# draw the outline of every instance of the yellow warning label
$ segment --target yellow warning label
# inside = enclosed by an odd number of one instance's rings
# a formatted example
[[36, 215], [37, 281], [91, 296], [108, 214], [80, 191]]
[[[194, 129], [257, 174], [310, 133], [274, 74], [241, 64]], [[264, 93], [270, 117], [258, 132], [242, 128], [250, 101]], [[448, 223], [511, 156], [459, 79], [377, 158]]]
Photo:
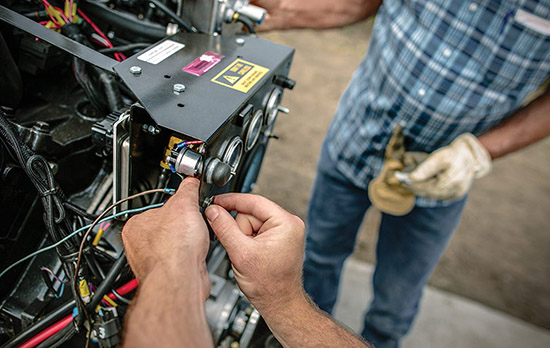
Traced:
[[233, 85], [236, 83], [239, 78], [240, 77], [235, 76], [231, 76], [225, 75], [223, 77]]
[[239, 59], [237, 59], [229, 65], [211, 80], [212, 82], [237, 90], [241, 92], [246, 93], [267, 73], [270, 69]]

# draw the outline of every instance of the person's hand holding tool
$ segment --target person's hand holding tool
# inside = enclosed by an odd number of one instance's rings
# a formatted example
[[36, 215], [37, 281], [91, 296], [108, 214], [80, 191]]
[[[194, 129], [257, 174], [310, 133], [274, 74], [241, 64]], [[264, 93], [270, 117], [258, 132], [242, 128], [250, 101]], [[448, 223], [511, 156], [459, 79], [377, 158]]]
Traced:
[[[217, 196], [212, 205], [207, 208], [205, 214], [218, 238], [228, 253], [239, 287], [260, 313], [276, 337], [283, 346], [294, 347], [316, 347], [320, 346], [337, 347], [366, 347], [364, 342], [336, 323], [325, 313], [321, 311], [311, 303], [302, 286], [302, 266], [304, 247], [304, 224], [299, 218], [287, 212], [274, 203], [260, 196], [254, 195], [233, 193]], [[227, 210], [238, 211], [235, 220]]]
[[[218, 238], [226, 250], [232, 263], [236, 279], [242, 291], [261, 313], [276, 310], [279, 305], [287, 306], [298, 298], [304, 298], [302, 283], [302, 263], [304, 248], [304, 225], [301, 219], [287, 212], [274, 203], [260, 196], [230, 193], [215, 197], [213, 204], [207, 208], [205, 214]], [[226, 210], [234, 210], [238, 212], [235, 220]]]
[[492, 167], [491, 155], [473, 134], [465, 133], [456, 138], [450, 145], [440, 148], [432, 153], [410, 173], [406, 174], [398, 172], [394, 175], [404, 183], [406, 188], [412, 191], [415, 195], [435, 199], [447, 200], [458, 199], [465, 195], [473, 184], [473, 180], [487, 175]]

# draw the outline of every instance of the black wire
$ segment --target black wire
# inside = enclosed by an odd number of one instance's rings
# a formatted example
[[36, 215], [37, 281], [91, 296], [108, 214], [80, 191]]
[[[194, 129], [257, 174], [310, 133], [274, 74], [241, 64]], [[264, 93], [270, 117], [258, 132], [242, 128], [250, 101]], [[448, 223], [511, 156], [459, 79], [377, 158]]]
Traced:
[[117, 299], [121, 302], [127, 305], [129, 305], [131, 302], [132, 301], [128, 299], [119, 294], [118, 293], [117, 291], [113, 289], [112, 292]]
[[132, 43], [134, 44], [129, 44], [125, 45], [117, 46], [110, 48], [105, 48], [97, 50], [101, 53], [106, 54], [107, 54], [119, 52], [124, 52], [133, 50], [137, 49], [146, 48], [152, 45], [149, 43]]
[[161, 2], [157, 0], [148, 0], [149, 2], [153, 4], [159, 9], [165, 13], [170, 17], [179, 25], [189, 32], [196, 33], [199, 31], [191, 24], [187, 22], [189, 22], [188, 20], [184, 20], [180, 17], [164, 4]]
[[51, 348], [58, 347], [74, 336], [76, 330], [72, 322], [66, 326], [59, 331], [59, 332], [38, 344], [35, 348]]
[[86, 307], [91, 313], [100, 302], [105, 294], [110, 291], [112, 287], [114, 282], [123, 269], [126, 265], [126, 257], [124, 253], [119, 259], [117, 259], [109, 271], [106, 275], [104, 280], [98, 287], [95, 292], [91, 300]]
[[254, 34], [256, 34], [256, 31], [253, 22], [247, 18], [243, 16], [239, 16], [237, 19], [237, 21], [241, 23], [248, 29], [249, 33]]
[[[170, 174], [168, 170], [164, 168], [162, 168], [158, 178], [156, 187], [157, 189], [165, 187], [167, 182], [169, 178], [169, 174]], [[155, 193], [155, 194], [151, 200], [151, 204], [155, 204], [159, 202], [162, 198], [164, 194], [159, 192], [160, 193]]]
[[103, 102], [104, 98], [95, 86], [86, 70], [86, 64], [81, 60], [76, 57], [73, 57], [73, 70], [75, 78], [80, 85], [84, 90], [88, 99], [94, 108], [100, 112], [107, 114], [109, 113], [109, 110], [104, 101]]
[[84, 253], [83, 256], [91, 272], [93, 277], [99, 281], [103, 280], [104, 276], [102, 276], [96, 266], [96, 262], [93, 261], [94, 255], [93, 257], [93, 253]]
[[100, 276], [101, 276], [101, 280], [105, 279], [105, 271], [104, 273], [103, 269], [99, 263], [99, 262], [96, 257], [96, 255], [94, 252], [94, 257], [91, 259], [98, 271]]
[[78, 215], [90, 220], [94, 221], [97, 217], [97, 215], [90, 214], [85, 211], [81, 208], [71, 202], [65, 201], [67, 202], [63, 202], [64, 207], [70, 210]]
[[[41, 197], [44, 213], [44, 220], [47, 230], [55, 243], [67, 235], [71, 230], [71, 226], [70, 221], [72, 217], [66, 214], [64, 207], [62, 203], [64, 198], [60, 190], [59, 191], [49, 164], [44, 157], [37, 155], [23, 142], [6, 116], [3, 110], [0, 110], [0, 138], [3, 144], [30, 179]], [[76, 251], [76, 246], [73, 241], [68, 240], [58, 248], [58, 252], [63, 253], [70, 253]]]
[[2, 348], [14, 348], [19, 346], [53, 324], [75, 307], [75, 301], [71, 300], [56, 309], [29, 327], [24, 330], [18, 335], [2, 346]]

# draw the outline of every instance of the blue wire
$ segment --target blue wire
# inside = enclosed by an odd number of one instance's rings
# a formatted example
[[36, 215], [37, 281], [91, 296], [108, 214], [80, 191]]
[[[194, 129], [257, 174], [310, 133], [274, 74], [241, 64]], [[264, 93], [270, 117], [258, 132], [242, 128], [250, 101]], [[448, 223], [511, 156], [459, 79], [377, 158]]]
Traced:
[[55, 295], [56, 298], [61, 298], [63, 294], [65, 285], [65, 283], [61, 283], [61, 286], [60, 293]]
[[[10, 270], [18, 265], [34, 256], [46, 251], [53, 249], [62, 244], [77, 234], [89, 228], [91, 224], [85, 226], [78, 229], [70, 234], [59, 241], [47, 247], [38, 250], [24, 257], [18, 261], [14, 263], [5, 269], [0, 273], [0, 278], [6, 274]], [[101, 219], [98, 223], [105, 222], [120, 216], [128, 214], [136, 213], [155, 208], [161, 207], [165, 203], [157, 203], [149, 206], [133, 209], [117, 213], [113, 215]], [[174, 190], [172, 189], [164, 189], [171, 192]]]

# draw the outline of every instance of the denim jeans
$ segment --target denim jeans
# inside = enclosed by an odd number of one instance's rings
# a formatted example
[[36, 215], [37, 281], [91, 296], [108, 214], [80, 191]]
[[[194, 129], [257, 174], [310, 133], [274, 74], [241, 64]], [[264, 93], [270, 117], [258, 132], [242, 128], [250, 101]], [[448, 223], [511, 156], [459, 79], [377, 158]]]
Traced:
[[[399, 339], [407, 333], [417, 312], [423, 288], [446, 247], [454, 230], [457, 226], [466, 201], [465, 197], [447, 207], [433, 208], [416, 207], [407, 215], [399, 217], [386, 214], [382, 214], [376, 251], [376, 266], [373, 278], [373, 299], [364, 318], [363, 336], [377, 347], [398, 347]], [[321, 309], [331, 313], [337, 298], [340, 278], [343, 264], [347, 257], [353, 252], [357, 233], [366, 211], [371, 204], [366, 191], [354, 185], [339, 172], [323, 147], [319, 162], [308, 213], [306, 249], [304, 265], [304, 283], [306, 290]]]

